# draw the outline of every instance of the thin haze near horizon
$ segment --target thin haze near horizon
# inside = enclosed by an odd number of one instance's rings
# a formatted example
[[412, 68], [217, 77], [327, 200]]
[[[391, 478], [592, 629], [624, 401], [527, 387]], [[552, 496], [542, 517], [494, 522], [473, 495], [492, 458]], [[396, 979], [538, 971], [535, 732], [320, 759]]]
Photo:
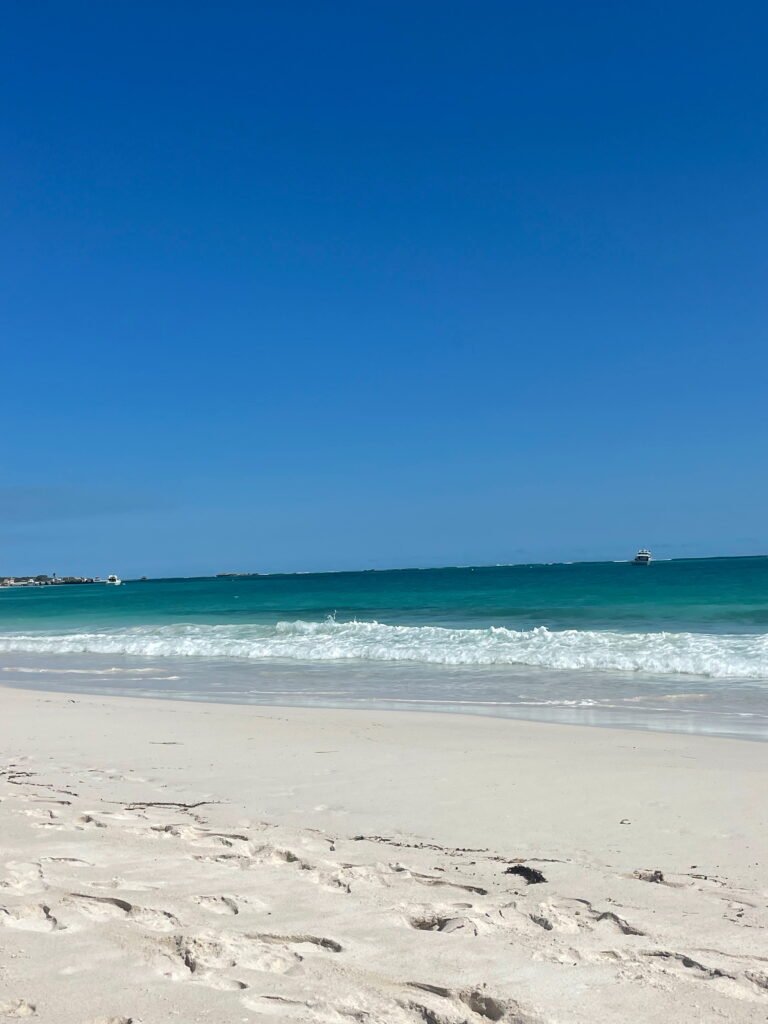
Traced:
[[4, 440], [0, 465], [0, 571], [190, 576], [228, 570], [282, 571], [624, 558], [646, 544], [661, 556], [759, 553], [768, 549], [765, 296], [768, 79], [763, 71], [768, 9], [756, 4], [601, 5], [479, 3], [129, 3], [5, 4], [0, 76], [3, 84], [2, 385]]

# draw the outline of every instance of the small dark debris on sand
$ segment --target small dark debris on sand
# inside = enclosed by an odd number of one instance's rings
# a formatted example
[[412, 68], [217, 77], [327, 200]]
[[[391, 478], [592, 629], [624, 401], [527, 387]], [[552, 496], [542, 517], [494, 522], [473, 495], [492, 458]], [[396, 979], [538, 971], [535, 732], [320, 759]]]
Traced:
[[547, 880], [541, 871], [523, 864], [516, 864], [506, 868], [504, 874], [518, 875], [525, 879], [528, 884], [534, 884], [545, 883]]
[[352, 841], [357, 842], [363, 841], [384, 844], [398, 848], [438, 851], [454, 855], [473, 853], [481, 854], [488, 853], [487, 848], [451, 848], [432, 843], [422, 842], [412, 842], [400, 841], [393, 838], [377, 835], [360, 835], [352, 836]]
[[151, 808], [173, 808], [182, 811], [189, 811], [204, 806], [221, 803], [221, 801], [210, 801], [204, 800], [191, 803], [168, 801], [138, 801], [130, 803], [124, 805], [126, 810], [143, 810]]

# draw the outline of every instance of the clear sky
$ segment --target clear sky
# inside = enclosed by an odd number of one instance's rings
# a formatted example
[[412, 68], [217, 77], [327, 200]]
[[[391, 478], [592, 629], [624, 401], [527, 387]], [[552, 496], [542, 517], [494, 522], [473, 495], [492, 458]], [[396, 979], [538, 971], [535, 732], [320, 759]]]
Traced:
[[1, 13], [2, 122], [0, 572], [49, 571], [146, 575], [625, 557], [647, 544], [660, 556], [768, 551], [768, 348], [766, 334], [768, 207], [768, 7], [759, 3], [331, 2], [6, 1]]

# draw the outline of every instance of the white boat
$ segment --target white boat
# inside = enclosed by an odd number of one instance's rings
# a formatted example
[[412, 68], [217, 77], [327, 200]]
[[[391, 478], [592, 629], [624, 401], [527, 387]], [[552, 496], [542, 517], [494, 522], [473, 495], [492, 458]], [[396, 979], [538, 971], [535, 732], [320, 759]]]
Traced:
[[637, 565], [649, 565], [652, 559], [651, 552], [647, 549], [640, 549], [634, 557], [633, 563]]
[[106, 582], [109, 585], [121, 585], [122, 581], [119, 577], [114, 574], [111, 574], [107, 577]]

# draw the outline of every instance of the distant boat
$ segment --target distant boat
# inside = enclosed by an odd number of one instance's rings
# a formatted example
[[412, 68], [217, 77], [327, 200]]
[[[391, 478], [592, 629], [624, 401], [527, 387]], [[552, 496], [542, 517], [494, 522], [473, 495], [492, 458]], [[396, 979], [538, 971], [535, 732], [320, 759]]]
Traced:
[[651, 552], [647, 549], [642, 549], [638, 551], [633, 560], [633, 564], [638, 565], [649, 565], [652, 559]]
[[110, 574], [107, 578], [106, 583], [109, 585], [121, 585], [122, 581], [119, 577], [114, 574]]

